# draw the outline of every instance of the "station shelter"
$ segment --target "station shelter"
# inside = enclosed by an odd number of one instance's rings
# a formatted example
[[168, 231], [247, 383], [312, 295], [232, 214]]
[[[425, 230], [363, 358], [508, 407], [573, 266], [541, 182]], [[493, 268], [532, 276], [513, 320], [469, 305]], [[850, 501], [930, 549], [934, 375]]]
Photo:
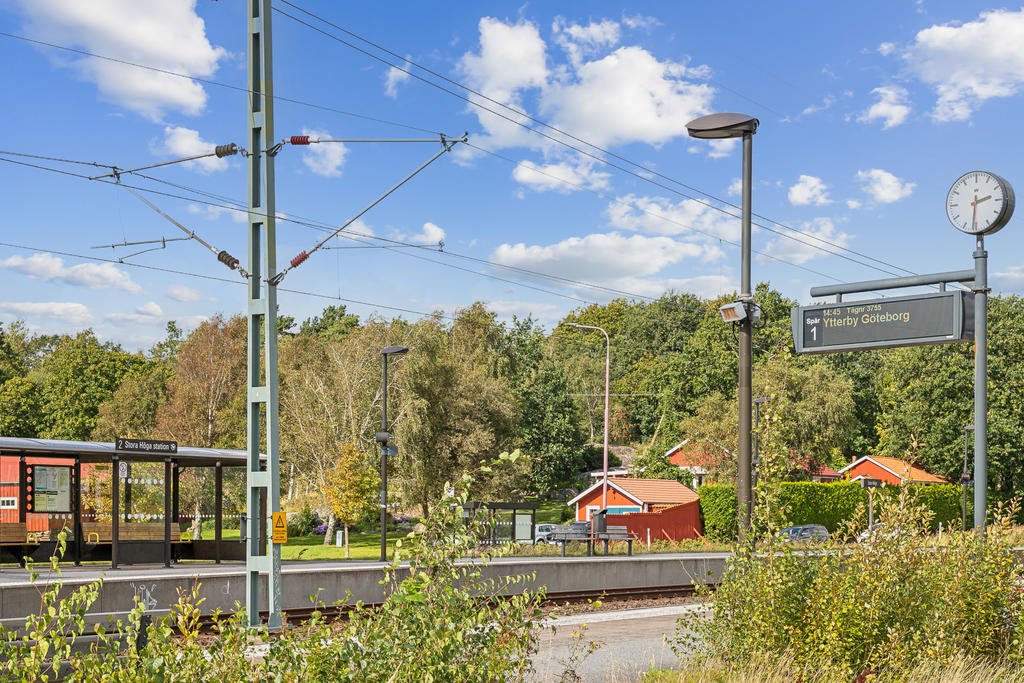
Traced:
[[481, 515], [484, 523], [480, 543], [492, 545], [510, 543], [533, 543], [535, 539], [536, 513], [540, 503], [530, 501], [521, 501], [517, 502], [469, 502], [463, 506], [463, 517], [467, 519], [474, 515]]
[[[0, 562], [21, 562], [25, 556], [44, 561], [54, 553], [60, 531], [67, 533], [66, 561], [109, 561], [114, 569], [120, 564], [163, 563], [166, 567], [180, 560], [245, 560], [244, 533], [244, 512], [234, 504], [232, 513], [225, 514], [225, 476], [235, 481], [245, 477], [246, 451], [176, 446], [168, 453], [120, 451], [114, 443], [0, 437]], [[188, 488], [189, 509], [182, 509], [183, 488]], [[225, 539], [225, 520], [232, 533]], [[244, 494], [237, 501], [244, 506]]]

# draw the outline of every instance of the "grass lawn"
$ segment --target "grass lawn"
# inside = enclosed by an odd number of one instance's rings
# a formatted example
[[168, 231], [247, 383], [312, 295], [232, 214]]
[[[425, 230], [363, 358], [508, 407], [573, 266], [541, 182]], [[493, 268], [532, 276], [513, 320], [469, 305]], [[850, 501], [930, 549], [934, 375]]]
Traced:
[[[344, 547], [328, 546], [323, 545], [324, 536], [312, 534], [306, 536], [290, 537], [288, 543], [282, 547], [282, 560], [345, 560]], [[350, 559], [357, 560], [379, 560], [380, 552], [380, 533], [351, 533], [350, 538]], [[405, 531], [388, 532], [387, 540], [388, 558], [393, 555], [395, 542], [406, 535]]]
[[558, 502], [541, 502], [536, 512], [535, 520], [537, 524], [544, 523], [552, 523], [556, 524], [560, 523], [562, 511], [567, 507], [564, 503]]

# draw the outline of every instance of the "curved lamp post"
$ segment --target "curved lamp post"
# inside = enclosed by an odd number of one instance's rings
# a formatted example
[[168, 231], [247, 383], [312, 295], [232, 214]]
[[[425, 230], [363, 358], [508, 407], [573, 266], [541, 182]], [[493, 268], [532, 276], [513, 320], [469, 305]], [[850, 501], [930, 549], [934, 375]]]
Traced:
[[608, 333], [602, 328], [598, 326], [586, 325], [575, 323], [565, 323], [566, 326], [582, 329], [588, 329], [601, 331], [606, 339], [605, 387], [604, 416], [603, 445], [603, 474], [602, 497], [602, 509], [607, 509], [608, 475], [609, 408], [610, 361], [610, 339]]
[[751, 409], [752, 337], [751, 240], [751, 216], [752, 136], [756, 131], [760, 121], [756, 117], [735, 113], [719, 113], [698, 118], [686, 124], [690, 137], [705, 139], [743, 138], [742, 189], [742, 257], [740, 302], [744, 315], [740, 316], [734, 311], [732, 319], [722, 312], [727, 322], [735, 321], [739, 326], [738, 391], [739, 424], [737, 494], [740, 539], [744, 539], [750, 523], [752, 430]]
[[408, 347], [392, 345], [381, 350], [383, 363], [382, 386], [382, 412], [381, 431], [376, 434], [376, 441], [381, 444], [381, 480], [380, 503], [380, 562], [387, 562], [386, 536], [387, 510], [387, 456], [397, 454], [397, 448], [389, 445], [390, 436], [388, 432], [387, 415], [387, 368], [389, 356], [395, 356], [404, 354], [408, 352]]

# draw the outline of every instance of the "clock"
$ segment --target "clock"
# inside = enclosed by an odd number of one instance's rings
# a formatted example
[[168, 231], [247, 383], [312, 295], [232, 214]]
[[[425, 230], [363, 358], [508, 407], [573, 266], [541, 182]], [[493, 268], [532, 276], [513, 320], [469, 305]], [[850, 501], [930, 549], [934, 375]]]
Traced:
[[960, 177], [952, 186], [947, 196], [946, 205], [947, 217], [954, 227], [967, 234], [984, 235], [995, 233], [1007, 223], [1013, 212], [1014, 206], [1014, 193], [1010, 184], [998, 175], [983, 171], [972, 171]]

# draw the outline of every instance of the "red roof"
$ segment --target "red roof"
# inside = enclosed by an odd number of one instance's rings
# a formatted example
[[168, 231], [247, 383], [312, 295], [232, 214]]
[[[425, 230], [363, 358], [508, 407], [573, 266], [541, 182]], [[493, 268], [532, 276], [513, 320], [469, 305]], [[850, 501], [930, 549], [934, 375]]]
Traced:
[[856, 478], [860, 473], [858, 467], [864, 463], [872, 463], [893, 474], [903, 482], [916, 483], [951, 483], [949, 479], [931, 473], [911, 463], [897, 458], [880, 456], [864, 456], [842, 469], [842, 473], [847, 473], [850, 478]]
[[[608, 477], [609, 486], [617, 490], [641, 504], [654, 505], [675, 505], [692, 502], [699, 499], [698, 494], [676, 480], [629, 478], [631, 477]], [[603, 484], [600, 480], [568, 502], [567, 505], [573, 505]]]
[[698, 494], [676, 480], [628, 478], [610, 478], [609, 481], [631, 496], [648, 504], [681, 504], [691, 502], [698, 499]]
[[706, 469], [715, 464], [723, 461], [732, 459], [732, 454], [724, 448], [703, 439], [687, 439], [667, 451], [665, 455], [671, 463], [679, 467], [698, 466]]

